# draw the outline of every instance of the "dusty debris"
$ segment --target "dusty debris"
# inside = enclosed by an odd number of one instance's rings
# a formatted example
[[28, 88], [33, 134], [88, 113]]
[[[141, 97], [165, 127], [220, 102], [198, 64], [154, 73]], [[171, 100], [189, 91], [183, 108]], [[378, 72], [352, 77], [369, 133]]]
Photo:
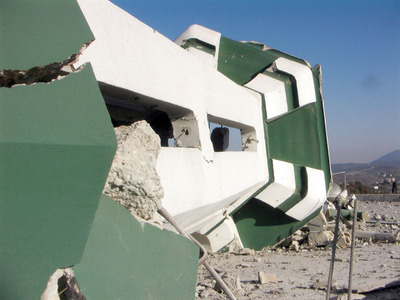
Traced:
[[[323, 290], [327, 289], [328, 283], [328, 281], [326, 280], [322, 281], [318, 281], [311, 286], [311, 288], [316, 289], [323, 289]], [[337, 288], [337, 283], [334, 279], [332, 282], [332, 285], [333, 289]]]
[[266, 272], [261, 271], [259, 272], [258, 273], [258, 279], [260, 284], [264, 284], [275, 283], [277, 282], [277, 278], [275, 274], [268, 273]]
[[356, 234], [356, 238], [367, 240], [378, 241], [378, 240], [382, 241], [393, 242], [399, 242], [400, 240], [400, 231], [398, 231], [398, 232], [394, 234], [390, 233], [370, 232], [362, 231], [357, 231]]
[[156, 164], [158, 155], [161, 149], [159, 136], [157, 135], [146, 121], [140, 121], [127, 126], [121, 126], [115, 128], [118, 144], [116, 154], [105, 185], [103, 192], [129, 209], [132, 214], [146, 220], [151, 220], [156, 218], [158, 207], [161, 207], [161, 200], [163, 197], [163, 191], [159, 177], [156, 171]]
[[[222, 276], [221, 277], [225, 283], [234, 294], [237, 294], [242, 291], [242, 288], [240, 278], [238, 274], [235, 278], [235, 276], [231, 276], [227, 274], [225, 274]], [[220, 286], [218, 282], [216, 282], [214, 289], [219, 292], [222, 292], [223, 290], [221, 286]]]
[[308, 243], [310, 247], [319, 246], [326, 246], [332, 243], [333, 239], [334, 239], [334, 235], [332, 231], [322, 231], [318, 232], [310, 232], [308, 235]]

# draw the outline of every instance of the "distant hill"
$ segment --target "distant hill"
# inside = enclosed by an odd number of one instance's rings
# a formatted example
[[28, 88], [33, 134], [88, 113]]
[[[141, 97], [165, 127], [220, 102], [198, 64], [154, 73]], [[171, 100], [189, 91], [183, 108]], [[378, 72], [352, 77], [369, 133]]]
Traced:
[[[342, 172], [346, 172], [347, 176], [347, 181], [350, 182], [360, 181], [366, 185], [372, 185], [383, 181], [385, 177], [394, 177], [398, 182], [400, 179], [400, 150], [396, 150], [385, 155], [369, 163], [352, 163], [332, 164], [332, 173]], [[343, 175], [334, 175], [334, 182], [341, 183], [344, 177]]]
[[369, 163], [348, 163], [332, 164], [332, 172], [340, 172], [344, 171], [348, 172], [353, 171], [357, 171], [371, 167], [381, 165], [396, 166], [400, 167], [400, 150], [396, 150], [385, 155]]
[[396, 151], [391, 152], [383, 156], [378, 159], [371, 162], [370, 165], [379, 165], [377, 164], [384, 165], [391, 165], [400, 166], [400, 150], [396, 150]]

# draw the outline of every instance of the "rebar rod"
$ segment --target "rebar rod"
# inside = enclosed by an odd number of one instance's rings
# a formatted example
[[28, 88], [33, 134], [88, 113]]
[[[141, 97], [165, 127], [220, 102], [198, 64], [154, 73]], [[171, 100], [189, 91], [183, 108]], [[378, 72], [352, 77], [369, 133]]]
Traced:
[[339, 196], [337, 202], [337, 211], [335, 228], [334, 235], [334, 239], [332, 247], [332, 252], [330, 266], [328, 280], [327, 291], [326, 296], [326, 300], [329, 300], [333, 274], [334, 264], [336, 251], [336, 247], [338, 238], [339, 228], [340, 219], [341, 213], [340, 215], [341, 207], [341, 196]]
[[196, 239], [186, 232], [183, 228], [173, 217], [165, 208], [161, 207], [158, 211], [170, 224], [174, 226], [179, 233], [189, 239], [199, 247], [203, 253], [203, 257], [199, 259], [199, 265], [203, 264], [205, 267], [218, 283], [225, 293], [230, 300], [237, 300], [232, 292], [223, 280], [218, 274], [213, 267], [209, 265], [206, 261], [208, 254], [206, 250]]
[[357, 216], [357, 212], [358, 200], [354, 198], [354, 211], [353, 218], [352, 235], [351, 246], [349, 271], [348, 290], [348, 300], [352, 300], [352, 286], [353, 268], [354, 252], [356, 237]]

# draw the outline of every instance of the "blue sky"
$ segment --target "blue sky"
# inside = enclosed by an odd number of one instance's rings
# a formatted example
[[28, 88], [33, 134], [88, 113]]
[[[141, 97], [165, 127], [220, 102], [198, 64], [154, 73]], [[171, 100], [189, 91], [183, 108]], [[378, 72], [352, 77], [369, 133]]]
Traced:
[[219, 1], [135, 0], [113, 0], [111, 1], [165, 36], [173, 40], [188, 27], [193, 24], [199, 24], [219, 32], [224, 36], [236, 40], [258, 41], [271, 47], [307, 60], [312, 66], [319, 63], [322, 67], [323, 81], [323, 91], [331, 159], [332, 163], [357, 162], [369, 162], [389, 152], [400, 149], [400, 0], [383, 0], [289, 1], [282, 0], [276, 1]]

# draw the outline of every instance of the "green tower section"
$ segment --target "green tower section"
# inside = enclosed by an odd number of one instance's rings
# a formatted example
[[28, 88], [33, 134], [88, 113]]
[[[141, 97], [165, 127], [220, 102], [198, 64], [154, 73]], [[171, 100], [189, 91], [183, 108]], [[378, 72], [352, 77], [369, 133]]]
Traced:
[[[328, 190], [331, 178], [323, 103], [320, 86], [321, 78], [319, 65], [312, 69], [316, 101], [303, 106], [299, 106], [296, 78], [290, 74], [275, 69], [274, 62], [279, 58], [285, 58], [308, 67], [308, 63], [303, 60], [254, 42], [237, 42], [221, 36], [218, 58], [218, 70], [239, 85], [244, 85], [260, 74], [270, 77], [283, 83], [285, 90], [288, 112], [274, 118], [270, 118], [265, 107], [265, 95], [260, 93], [263, 103], [264, 128], [270, 181], [254, 194], [245, 205], [234, 211], [233, 216], [244, 247], [259, 249], [265, 246], [273, 245], [289, 235], [313, 218], [319, 211], [315, 212], [304, 220], [295, 220], [284, 213], [300, 202], [308, 193], [309, 185], [306, 167], [322, 170], [325, 175], [326, 190]], [[273, 181], [273, 170], [272, 159], [283, 161], [293, 164], [296, 187], [294, 193], [276, 208], [270, 206], [257, 199], [257, 195]]]
[[74, 267], [74, 271], [82, 291], [87, 299], [183, 299], [193, 299], [197, 280], [198, 248], [189, 240], [169, 231], [164, 231], [147, 223], [139, 223], [124, 207], [103, 195], [95, 217], [81, 263]]
[[0, 255], [2, 275], [0, 293], [6, 299], [38, 298], [43, 291], [50, 275], [58, 268], [70, 267], [80, 261], [91, 225], [99, 200], [116, 148], [116, 141], [111, 122], [97, 84], [90, 67], [86, 66], [84, 70], [48, 84], [41, 83], [29, 86], [17, 86], [10, 89], [4, 88], [0, 89], [0, 187], [1, 214], [0, 221], [1, 248]]
[[33, 67], [43, 66], [56, 62], [62, 62], [72, 55], [77, 54], [82, 47], [95, 39], [85, 20], [76, 1], [54, 0], [40, 0], [36, 1], [22, 0], [0, 1], [0, 26], [1, 30], [0, 45], [0, 70], [27, 70]]

